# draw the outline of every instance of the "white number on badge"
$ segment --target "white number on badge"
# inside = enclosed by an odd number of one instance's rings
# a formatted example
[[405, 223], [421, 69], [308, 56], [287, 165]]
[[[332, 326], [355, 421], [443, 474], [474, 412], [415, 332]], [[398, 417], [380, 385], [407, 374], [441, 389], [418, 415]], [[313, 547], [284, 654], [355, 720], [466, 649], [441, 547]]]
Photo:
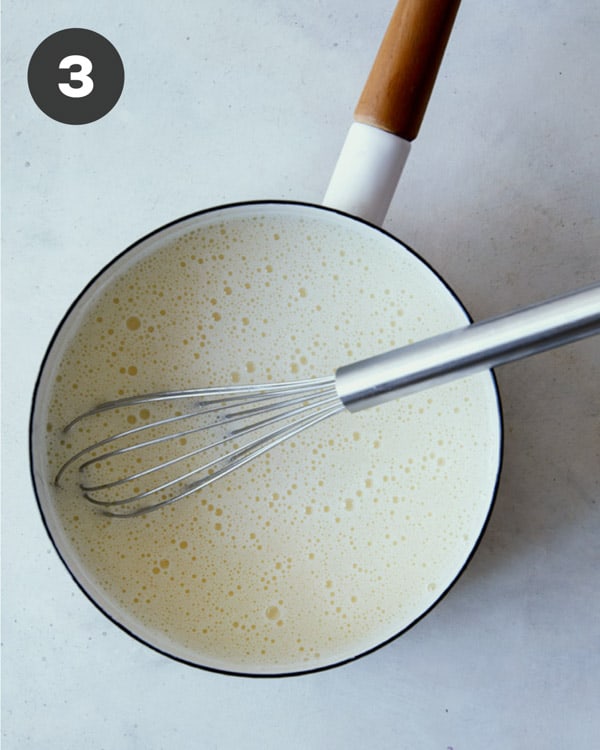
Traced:
[[[57, 83], [61, 93], [72, 98], [82, 98], [90, 94], [94, 87], [94, 83], [90, 75], [93, 66], [89, 58], [82, 55], [75, 54], [64, 57], [59, 64], [59, 68], [70, 70], [70, 81], [67, 83]], [[81, 85], [73, 85], [73, 82], [77, 82]], [[74, 67], [79, 69], [72, 70]]]

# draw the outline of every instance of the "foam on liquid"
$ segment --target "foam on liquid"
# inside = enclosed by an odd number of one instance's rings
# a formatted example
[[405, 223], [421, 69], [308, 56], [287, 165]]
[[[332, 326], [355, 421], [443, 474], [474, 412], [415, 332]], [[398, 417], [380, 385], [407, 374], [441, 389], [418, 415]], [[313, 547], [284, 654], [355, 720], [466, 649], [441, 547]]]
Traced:
[[[51, 512], [58, 513], [69, 555], [76, 557], [114, 616], [155, 645], [199, 664], [238, 671], [274, 673], [310, 669], [354, 656], [403, 630], [447, 588], [471, 551], [490, 506], [496, 451], [489, 378], [457, 383], [355, 415], [343, 412], [235, 473], [171, 507], [134, 519], [106, 519], [83, 500], [70, 475], [60, 490], [49, 487]], [[343, 364], [438, 332], [463, 322], [453, 303], [433, 303], [440, 284], [399, 248], [386, 249], [361, 234], [301, 215], [274, 213], [217, 222], [188, 232], [130, 267], [121, 277], [104, 285], [56, 369], [47, 417], [48, 477], [77, 449], [105, 435], [99, 425], [65, 437], [60, 428], [74, 416], [102, 400], [159, 390], [323, 376]]]

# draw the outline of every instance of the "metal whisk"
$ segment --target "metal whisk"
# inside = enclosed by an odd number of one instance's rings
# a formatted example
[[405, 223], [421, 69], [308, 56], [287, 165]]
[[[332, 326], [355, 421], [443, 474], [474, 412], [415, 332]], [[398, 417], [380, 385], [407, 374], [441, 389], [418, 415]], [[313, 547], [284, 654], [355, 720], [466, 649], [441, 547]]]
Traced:
[[[539, 304], [455, 330], [338, 369], [334, 376], [280, 383], [153, 393], [106, 402], [73, 419], [64, 429], [66, 434], [77, 427], [84, 432], [86, 422], [106, 430], [106, 437], [77, 452], [59, 470], [54, 481], [58, 486], [69, 471], [77, 471], [77, 481], [85, 498], [109, 516], [137, 516], [178, 501], [238, 469], [290, 438], [346, 409], [353, 412], [600, 333], [600, 283]], [[122, 429], [123, 421], [136, 425]]]

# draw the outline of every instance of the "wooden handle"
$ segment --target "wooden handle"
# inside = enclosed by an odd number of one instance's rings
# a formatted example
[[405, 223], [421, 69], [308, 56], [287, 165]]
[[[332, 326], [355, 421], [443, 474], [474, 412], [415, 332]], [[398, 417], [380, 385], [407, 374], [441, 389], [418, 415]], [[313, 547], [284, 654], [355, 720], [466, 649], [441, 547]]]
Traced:
[[419, 130], [459, 5], [460, 0], [400, 0], [396, 7], [355, 111], [355, 120], [395, 134], [409, 141], [414, 140]]

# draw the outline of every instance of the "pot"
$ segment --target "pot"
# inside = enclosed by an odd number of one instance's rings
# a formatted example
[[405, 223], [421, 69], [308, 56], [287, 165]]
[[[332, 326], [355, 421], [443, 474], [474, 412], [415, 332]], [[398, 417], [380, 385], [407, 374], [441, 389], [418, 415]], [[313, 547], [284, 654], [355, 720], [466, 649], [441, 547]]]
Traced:
[[95, 513], [74, 488], [54, 486], [55, 470], [88, 434], [64, 435], [60, 427], [95, 403], [121, 396], [177, 388], [318, 376], [330, 373], [341, 364], [466, 324], [471, 319], [453, 291], [425, 260], [380, 227], [412, 142], [416, 136], [459, 2], [399, 2], [379, 52], [322, 206], [290, 201], [255, 201], [219, 206], [189, 215], [151, 232], [121, 253], [88, 284], [67, 312], [47, 350], [36, 385], [31, 418], [30, 445], [33, 482], [42, 517], [56, 549], [78, 586], [114, 623], [155, 650], [191, 665], [232, 674], [268, 676], [299, 674], [343, 664], [384, 645], [415, 624], [448, 592], [474, 553], [491, 513], [501, 462], [501, 413], [495, 379], [490, 372], [357, 415], [345, 414], [334, 425], [327, 423], [262, 457], [248, 469], [173, 506], [135, 519], [107, 519]]

